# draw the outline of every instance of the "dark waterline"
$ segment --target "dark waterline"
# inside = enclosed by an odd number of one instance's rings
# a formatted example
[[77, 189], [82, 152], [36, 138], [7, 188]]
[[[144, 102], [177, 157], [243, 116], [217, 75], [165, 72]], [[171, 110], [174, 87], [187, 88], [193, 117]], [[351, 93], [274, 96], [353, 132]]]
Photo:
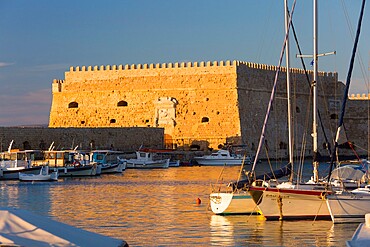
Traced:
[[[181, 167], [175, 168], [152, 170], [140, 170], [130, 169], [119, 175], [104, 175], [99, 177], [85, 178], [66, 178], [54, 183], [27, 183], [15, 181], [0, 181], [0, 207], [14, 207], [28, 210], [86, 230], [125, 240], [132, 246], [187, 246], [191, 245], [212, 246], [345, 246], [345, 241], [350, 239], [358, 224], [347, 224], [333, 225], [331, 221], [295, 221], [275, 222], [265, 221], [262, 216], [217, 216], [207, 209], [209, 205], [208, 198], [211, 188], [210, 184], [215, 182], [223, 170], [223, 181], [227, 182], [235, 179], [238, 175], [240, 167]], [[203, 201], [200, 205], [195, 204], [198, 197]], [[270, 165], [263, 164], [260, 169], [264, 169]], [[308, 168], [306, 172], [309, 173], [312, 169]]]

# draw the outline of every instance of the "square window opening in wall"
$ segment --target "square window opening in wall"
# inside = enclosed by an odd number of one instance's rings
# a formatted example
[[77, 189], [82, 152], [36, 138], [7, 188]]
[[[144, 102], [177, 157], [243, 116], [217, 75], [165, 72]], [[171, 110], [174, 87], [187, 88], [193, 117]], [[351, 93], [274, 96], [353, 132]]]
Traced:
[[81, 124], [85, 124], [85, 120], [84, 122], [82, 119]]
[[110, 119], [110, 123], [116, 123], [116, 119]]
[[209, 118], [207, 117], [203, 117], [201, 121], [202, 123], [206, 123], [209, 122]]

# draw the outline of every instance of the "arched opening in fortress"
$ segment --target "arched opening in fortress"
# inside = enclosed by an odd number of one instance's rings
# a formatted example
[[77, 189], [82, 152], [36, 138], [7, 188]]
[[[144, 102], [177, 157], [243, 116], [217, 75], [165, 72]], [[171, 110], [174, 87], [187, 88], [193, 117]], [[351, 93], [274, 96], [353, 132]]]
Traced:
[[118, 107], [123, 107], [128, 106], [128, 103], [125, 101], [119, 101], [117, 104]]
[[78, 103], [76, 102], [71, 102], [68, 104], [68, 108], [78, 108]]

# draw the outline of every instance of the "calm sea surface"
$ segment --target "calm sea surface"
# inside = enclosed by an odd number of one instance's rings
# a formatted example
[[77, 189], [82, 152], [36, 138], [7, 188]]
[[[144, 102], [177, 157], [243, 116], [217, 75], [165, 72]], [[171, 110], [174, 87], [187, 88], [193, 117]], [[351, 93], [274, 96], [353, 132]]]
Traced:
[[[58, 182], [44, 183], [32, 183], [13, 181], [0, 181], [0, 207], [15, 207], [28, 210], [86, 230], [125, 240], [131, 246], [189, 246], [193, 245], [202, 246], [345, 246], [345, 241], [351, 238], [358, 224], [343, 224], [333, 225], [331, 221], [287, 221], [281, 222], [267, 221], [261, 216], [215, 216], [208, 210], [209, 202], [208, 197], [211, 190], [210, 184], [215, 183], [223, 170], [223, 181], [227, 182], [236, 179], [239, 172], [239, 167], [180, 167], [175, 168], [152, 170], [144, 170], [128, 169], [121, 175], [103, 175], [99, 177], [85, 178], [62, 178]], [[203, 201], [200, 205], [195, 204], [198, 197]], [[261, 167], [269, 165], [263, 163]]]

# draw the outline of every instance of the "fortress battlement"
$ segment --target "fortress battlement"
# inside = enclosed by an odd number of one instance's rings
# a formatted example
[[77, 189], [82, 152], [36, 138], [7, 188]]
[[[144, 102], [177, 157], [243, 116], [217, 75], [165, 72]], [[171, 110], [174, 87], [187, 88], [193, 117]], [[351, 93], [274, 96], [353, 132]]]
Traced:
[[369, 100], [370, 98], [370, 94], [351, 94], [349, 97], [350, 100]]
[[[240, 61], [234, 60], [232, 61], [228, 60], [226, 61], [211, 61], [203, 62], [205, 61], [197, 62], [187, 62], [165, 63], [138, 64], [114, 65], [77, 66], [75, 67], [71, 66], [68, 72], [88, 72], [95, 71], [134, 70], [144, 70], [167, 69], [179, 69], [194, 68], [217, 67], [230, 67], [245, 66], [249, 68], [271, 71], [276, 71], [278, 66], [271, 65], [261, 64], [250, 62]], [[333, 77], [337, 78], [337, 72], [318, 72], [320, 76], [329, 77]], [[303, 69], [291, 68], [291, 72], [294, 73], [304, 74], [305, 73]], [[286, 67], [282, 67], [279, 69], [283, 72], [286, 72]], [[310, 69], [307, 73], [311, 74], [314, 72]]]

